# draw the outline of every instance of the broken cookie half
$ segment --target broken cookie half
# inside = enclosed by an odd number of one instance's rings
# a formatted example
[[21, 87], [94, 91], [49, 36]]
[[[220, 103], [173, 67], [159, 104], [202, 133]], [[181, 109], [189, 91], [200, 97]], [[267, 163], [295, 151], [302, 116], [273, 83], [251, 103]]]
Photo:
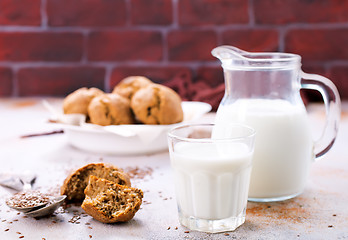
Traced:
[[125, 222], [131, 220], [139, 209], [142, 202], [143, 194], [142, 190], [135, 188], [124, 186], [105, 179], [99, 178], [92, 175], [89, 178], [89, 182], [84, 192], [85, 194], [85, 198], [81, 206], [87, 213], [97, 220], [101, 222], [106, 223]]

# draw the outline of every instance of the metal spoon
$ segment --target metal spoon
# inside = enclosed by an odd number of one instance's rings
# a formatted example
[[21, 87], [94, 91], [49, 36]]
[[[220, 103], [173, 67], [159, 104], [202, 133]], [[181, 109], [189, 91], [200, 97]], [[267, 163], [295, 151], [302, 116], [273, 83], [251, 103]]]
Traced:
[[51, 215], [64, 201], [67, 196], [65, 195], [61, 195], [63, 196], [59, 196], [52, 199], [44, 206], [39, 208], [40, 209], [35, 209], [31, 211], [25, 212], [23, 213], [26, 214], [28, 216], [37, 218], [40, 217]]
[[28, 172], [25, 173], [20, 175], [14, 174], [1, 174], [0, 177], [0, 185], [7, 188], [14, 190], [18, 192], [25, 190], [30, 190], [35, 182], [37, 177], [35, 174]]
[[6, 201], [6, 205], [10, 208], [18, 211], [21, 212], [25, 213], [30, 211], [34, 211], [43, 207], [47, 205], [49, 203], [47, 202], [36, 205], [33, 207], [20, 207], [12, 206], [10, 203], [9, 205]]

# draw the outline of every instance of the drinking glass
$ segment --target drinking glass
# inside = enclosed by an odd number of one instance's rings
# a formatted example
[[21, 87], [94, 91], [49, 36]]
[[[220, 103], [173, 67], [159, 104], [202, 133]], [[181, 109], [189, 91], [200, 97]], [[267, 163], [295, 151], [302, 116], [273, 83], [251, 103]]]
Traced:
[[219, 135], [219, 138], [214, 138], [213, 130], [215, 124], [190, 124], [177, 127], [169, 131], [168, 136], [169, 151], [170, 155], [172, 169], [174, 170], [174, 176], [179, 218], [180, 223], [192, 230], [214, 233], [228, 231], [232, 231], [245, 222], [246, 209], [254, 146], [255, 131], [250, 127], [240, 124], [226, 125], [224, 136]]

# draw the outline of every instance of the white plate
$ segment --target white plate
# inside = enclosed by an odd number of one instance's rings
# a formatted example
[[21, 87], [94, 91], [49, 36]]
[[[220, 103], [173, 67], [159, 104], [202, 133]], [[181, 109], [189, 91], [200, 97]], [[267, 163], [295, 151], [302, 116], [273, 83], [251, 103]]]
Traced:
[[167, 132], [175, 126], [191, 122], [199, 118], [203, 115], [211, 110], [211, 105], [201, 102], [182, 102], [182, 105], [184, 113], [184, 121], [180, 123], [168, 125], [144, 125], [140, 124], [136, 125], [114, 125], [102, 127], [98, 125], [83, 123], [81, 125], [59, 124], [64, 130], [67, 137], [67, 141], [73, 146], [85, 151], [106, 154], [129, 155], [149, 154], [165, 150], [168, 148], [167, 143]]

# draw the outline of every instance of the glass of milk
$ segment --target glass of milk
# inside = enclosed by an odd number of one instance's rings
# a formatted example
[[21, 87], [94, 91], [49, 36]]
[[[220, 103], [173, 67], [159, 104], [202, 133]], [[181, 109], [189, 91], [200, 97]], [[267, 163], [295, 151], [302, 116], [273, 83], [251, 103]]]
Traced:
[[238, 124], [226, 125], [224, 136], [220, 135], [219, 138], [212, 138], [212, 131], [215, 124], [194, 124], [176, 127], [168, 133], [168, 140], [171, 163], [174, 173], [177, 203], [180, 223], [192, 230], [214, 233], [219, 232], [232, 231], [245, 222], [246, 208], [254, 148], [255, 131], [251, 128], [245, 125]]

